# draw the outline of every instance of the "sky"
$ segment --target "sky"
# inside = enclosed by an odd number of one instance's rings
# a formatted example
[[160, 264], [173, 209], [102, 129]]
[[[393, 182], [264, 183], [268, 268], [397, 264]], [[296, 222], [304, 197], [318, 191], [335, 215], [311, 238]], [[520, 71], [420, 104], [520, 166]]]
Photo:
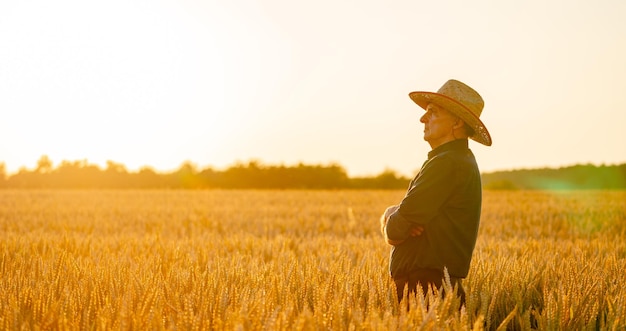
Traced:
[[486, 103], [481, 118], [494, 139], [491, 147], [469, 142], [482, 172], [588, 164], [620, 164], [626, 161], [626, 0], [517, 1], [495, 0], [390, 1], [190, 0], [119, 0], [97, 1], [69, 0], [0, 0], [0, 160], [10, 175], [22, 167], [33, 169], [42, 155], [47, 155], [56, 167], [62, 160], [85, 160], [104, 167], [108, 159], [125, 165], [130, 172], [147, 165], [158, 171], [173, 171], [186, 161], [203, 168], [224, 169], [236, 163], [257, 160], [266, 165], [339, 164], [352, 176], [370, 176], [390, 169], [407, 176], [415, 175], [431, 147], [423, 140], [422, 110], [407, 97], [410, 91], [436, 91], [449, 79], [458, 79], [480, 92]]

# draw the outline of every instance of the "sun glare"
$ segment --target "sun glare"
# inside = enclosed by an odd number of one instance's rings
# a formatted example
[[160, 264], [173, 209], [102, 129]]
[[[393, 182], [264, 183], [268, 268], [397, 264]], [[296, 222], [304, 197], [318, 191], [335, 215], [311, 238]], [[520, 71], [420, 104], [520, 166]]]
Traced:
[[[88, 159], [101, 164], [108, 159], [137, 165], [149, 163], [153, 166], [170, 168], [193, 155], [193, 149], [184, 146], [194, 144], [208, 154], [214, 153], [216, 142], [228, 134], [228, 113], [225, 106], [224, 69], [228, 61], [219, 40], [214, 37], [211, 25], [205, 24], [175, 5], [158, 2], [130, 2], [113, 0], [106, 2], [65, 1], [22, 4], [12, 7], [13, 13], [2, 25], [15, 31], [5, 45], [13, 50], [8, 62], [21, 65], [8, 65], [6, 74], [12, 78], [13, 85], [7, 88], [16, 92], [7, 97], [12, 109], [10, 129], [24, 154], [17, 158], [35, 161], [41, 155], [48, 155], [55, 160]], [[9, 171], [26, 164], [8, 164]], [[146, 154], [163, 156], [161, 160], [153, 160]]]

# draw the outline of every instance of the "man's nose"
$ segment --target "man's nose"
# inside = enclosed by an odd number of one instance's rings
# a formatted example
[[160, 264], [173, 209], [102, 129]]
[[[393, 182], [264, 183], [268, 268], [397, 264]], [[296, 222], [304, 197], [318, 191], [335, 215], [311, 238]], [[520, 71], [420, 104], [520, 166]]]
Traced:
[[426, 123], [427, 119], [427, 113], [424, 114], [424, 115], [420, 117], [420, 122], [422, 123]]

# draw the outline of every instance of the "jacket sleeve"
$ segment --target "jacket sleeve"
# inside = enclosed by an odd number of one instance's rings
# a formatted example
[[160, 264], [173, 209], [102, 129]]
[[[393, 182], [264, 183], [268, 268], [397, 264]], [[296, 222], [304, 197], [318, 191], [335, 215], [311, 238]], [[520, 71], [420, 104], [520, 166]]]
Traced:
[[385, 231], [388, 241], [395, 242], [401, 242], [405, 240], [409, 237], [409, 230], [416, 225], [420, 225], [425, 227], [425, 231], [428, 231], [427, 226], [438, 213], [440, 209], [452, 193], [456, 181], [454, 177], [454, 165], [451, 160], [443, 156], [438, 156], [426, 163], [409, 189], [406, 195], [400, 204], [398, 210], [390, 216], [386, 225]]

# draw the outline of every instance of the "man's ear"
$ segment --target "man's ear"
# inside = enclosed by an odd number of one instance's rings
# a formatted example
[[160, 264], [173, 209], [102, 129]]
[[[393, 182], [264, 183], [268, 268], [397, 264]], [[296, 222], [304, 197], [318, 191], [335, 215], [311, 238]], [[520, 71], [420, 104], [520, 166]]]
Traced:
[[465, 125], [463, 120], [457, 118], [453, 126], [453, 129], [460, 129], [464, 127], [464, 125]]

